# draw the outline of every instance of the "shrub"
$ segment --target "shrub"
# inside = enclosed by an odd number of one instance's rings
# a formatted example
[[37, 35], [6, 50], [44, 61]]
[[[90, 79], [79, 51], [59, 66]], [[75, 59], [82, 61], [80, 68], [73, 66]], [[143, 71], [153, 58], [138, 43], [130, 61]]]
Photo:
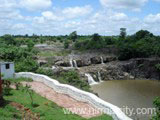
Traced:
[[160, 120], [160, 98], [156, 98], [153, 103], [156, 109], [156, 114], [157, 115], [153, 116], [152, 120]]
[[36, 72], [36, 73], [45, 75], [49, 76], [53, 76], [53, 71], [50, 69], [39, 68]]
[[26, 58], [20, 59], [20, 60], [16, 62], [15, 66], [16, 72], [23, 72], [21, 71], [26, 72], [35, 72], [38, 68], [39, 67], [38, 63], [34, 60], [32, 58], [28, 57], [29, 58], [24, 59]]
[[84, 80], [81, 80], [79, 75], [76, 71], [72, 70], [67, 72], [62, 72], [59, 76], [61, 77], [57, 78], [61, 81], [60, 82], [67, 84], [69, 84], [84, 90], [89, 91], [91, 91], [89, 89], [90, 87], [88, 83]]

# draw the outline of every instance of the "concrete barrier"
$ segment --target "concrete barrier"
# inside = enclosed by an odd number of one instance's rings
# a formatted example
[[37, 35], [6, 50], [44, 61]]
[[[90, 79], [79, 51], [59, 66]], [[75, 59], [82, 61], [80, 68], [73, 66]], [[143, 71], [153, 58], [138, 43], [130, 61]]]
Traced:
[[105, 114], [107, 114], [113, 117], [114, 120], [132, 120], [132, 119], [126, 116], [121, 110], [121, 109], [116, 106], [109, 103], [99, 98], [95, 95], [91, 93], [81, 90], [69, 85], [59, 83], [58, 81], [50, 78], [50, 77], [43, 75], [27, 72], [22, 72], [20, 73], [15, 73], [15, 77], [17, 78], [21, 77], [32, 78], [34, 81], [41, 82], [48, 86], [52, 88], [57, 92], [69, 95], [71, 97], [79, 101], [90, 103], [92, 105], [96, 108], [99, 109], [103, 109]]

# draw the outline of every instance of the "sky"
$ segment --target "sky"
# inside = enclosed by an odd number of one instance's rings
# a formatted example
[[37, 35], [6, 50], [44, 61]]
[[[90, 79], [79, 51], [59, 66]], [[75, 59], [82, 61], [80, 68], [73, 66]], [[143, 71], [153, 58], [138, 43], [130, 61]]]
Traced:
[[80, 35], [88, 35], [96, 33], [103, 35], [118, 35], [121, 27], [127, 28], [127, 34], [133, 34], [139, 30], [143, 29], [148, 30], [156, 35], [160, 35], [160, 0], [0, 0], [0, 35], [8, 34], [12, 34], [16, 35], [20, 34], [23, 35], [27, 34], [32, 35], [32, 34], [45, 35], [65, 35], [75, 31]]

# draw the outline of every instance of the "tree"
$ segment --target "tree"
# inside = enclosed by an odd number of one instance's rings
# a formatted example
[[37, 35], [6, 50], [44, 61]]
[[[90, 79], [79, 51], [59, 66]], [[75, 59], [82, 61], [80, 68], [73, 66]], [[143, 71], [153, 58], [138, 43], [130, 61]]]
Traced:
[[97, 33], [96, 33], [92, 35], [92, 41], [95, 41], [96, 42], [101, 40], [101, 36]]
[[78, 36], [77, 37], [77, 32], [75, 31], [73, 32], [69, 35], [69, 37], [73, 42], [75, 42]]
[[66, 39], [64, 43], [64, 47], [66, 50], [69, 46], [69, 41], [67, 40]]
[[27, 42], [28, 50], [31, 51], [32, 51], [33, 48], [35, 44], [34, 43], [32, 40], [30, 40]]
[[153, 37], [153, 34], [146, 30], [141, 30], [137, 32], [136, 31], [135, 37], [136, 35], [136, 39], [139, 40], [146, 37], [146, 36], [151, 37]]
[[27, 85], [23, 88], [23, 90], [21, 91], [28, 93], [31, 100], [31, 105], [34, 106], [33, 101], [33, 95], [34, 93], [32, 89], [31, 91], [31, 86]]
[[127, 34], [126, 32], [126, 28], [120, 28], [120, 38], [121, 38], [125, 39]]
[[4, 44], [11, 45], [16, 45], [16, 42], [12, 35], [7, 34], [2, 37], [4, 42], [6, 43]]

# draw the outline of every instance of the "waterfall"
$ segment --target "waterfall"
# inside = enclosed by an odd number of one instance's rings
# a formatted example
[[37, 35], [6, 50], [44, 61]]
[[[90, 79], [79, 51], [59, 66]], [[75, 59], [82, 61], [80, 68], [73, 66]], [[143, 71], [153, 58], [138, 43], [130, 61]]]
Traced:
[[78, 68], [76, 60], [74, 60], [70, 59], [70, 64], [71, 68], [76, 67], [74, 68]]
[[104, 63], [103, 57], [99, 57], [101, 58], [101, 64], [105, 64]]
[[98, 78], [99, 82], [103, 82], [101, 76], [100, 72], [98, 70]]
[[70, 58], [70, 63], [71, 67], [74, 67], [73, 62], [72, 58], [71, 60]]
[[74, 66], [76, 68], [78, 68], [76, 60], [73, 60]]
[[88, 81], [89, 85], [99, 84], [93, 79], [93, 77], [91, 75], [86, 73], [85, 76], [88, 77]]

